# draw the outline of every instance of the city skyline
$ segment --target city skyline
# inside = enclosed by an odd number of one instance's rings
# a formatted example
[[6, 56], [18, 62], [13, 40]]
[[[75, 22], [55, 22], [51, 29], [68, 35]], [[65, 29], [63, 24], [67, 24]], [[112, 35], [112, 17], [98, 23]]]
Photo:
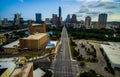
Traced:
[[64, 21], [65, 19], [66, 18], [68, 14], [75, 14], [77, 15], [77, 19], [79, 20], [83, 20], [86, 18], [84, 17], [90, 16], [92, 19], [92, 21], [98, 21], [98, 17], [100, 13], [107, 13], [108, 15], [108, 21], [120, 21], [119, 14], [120, 16], [120, 10], [119, 12], [120, 7], [120, 3], [119, 0], [13, 0], [15, 1], [7, 0], [1, 0], [0, 3], [1, 7], [0, 8], [1, 11], [0, 16], [1, 19], [8, 18], [9, 20], [13, 20], [15, 12], [16, 13], [20, 13], [22, 18], [23, 17], [26, 20], [30, 19], [35, 20], [35, 13], [41, 13], [42, 15], [42, 20], [45, 20], [45, 18], [52, 18], [52, 14], [57, 14], [59, 17], [59, 10], [58, 12], [59, 6], [60, 6], [62, 10], [62, 15]]

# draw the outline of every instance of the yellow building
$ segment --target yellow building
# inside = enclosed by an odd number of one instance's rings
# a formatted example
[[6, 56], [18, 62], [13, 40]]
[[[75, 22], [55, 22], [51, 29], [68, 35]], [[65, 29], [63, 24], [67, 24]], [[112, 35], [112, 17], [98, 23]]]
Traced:
[[41, 24], [33, 24], [33, 23], [29, 25], [29, 30], [30, 34], [41, 33], [45, 33], [46, 31], [46, 27], [45, 23]]
[[1, 35], [0, 38], [0, 45], [6, 42], [6, 37], [3, 35]]
[[49, 37], [49, 35], [45, 33], [36, 33], [36, 34], [28, 36], [28, 37], [21, 38], [19, 41], [20, 41], [20, 48], [22, 49], [26, 48], [32, 50], [40, 50], [40, 49], [45, 47], [48, 41]]

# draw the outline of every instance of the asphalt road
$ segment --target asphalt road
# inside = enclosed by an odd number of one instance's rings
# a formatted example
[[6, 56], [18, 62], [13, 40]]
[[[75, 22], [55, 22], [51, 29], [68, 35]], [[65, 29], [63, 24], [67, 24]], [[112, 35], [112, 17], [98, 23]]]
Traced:
[[55, 60], [52, 64], [52, 69], [54, 73], [54, 75], [52, 76], [57, 77], [76, 77], [76, 68], [75, 70], [76, 66], [75, 68], [76, 62], [72, 61], [71, 60], [69, 47], [68, 42], [69, 42], [68, 37], [67, 31], [65, 27], [64, 27], [62, 31], [61, 38], [61, 45], [59, 46], [57, 55]]

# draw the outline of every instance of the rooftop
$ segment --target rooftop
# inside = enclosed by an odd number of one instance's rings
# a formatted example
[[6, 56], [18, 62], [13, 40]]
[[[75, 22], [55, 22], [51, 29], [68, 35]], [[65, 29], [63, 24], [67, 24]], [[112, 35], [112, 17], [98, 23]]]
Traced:
[[101, 46], [104, 50], [104, 51], [107, 55], [108, 59], [109, 57], [110, 62], [114, 63], [115, 64], [120, 64], [120, 42], [115, 43], [117, 42], [109, 42], [110, 45], [107, 45], [101, 44]]
[[0, 62], [0, 75], [1, 75], [7, 70], [12, 71], [10, 70], [14, 67], [15, 69], [16, 65], [14, 62]]
[[22, 39], [27, 39], [32, 40], [30, 39], [34, 40], [37, 40], [42, 38], [48, 34], [44, 33], [36, 33], [36, 34], [28, 36], [29, 37], [25, 37]]
[[33, 63], [29, 63], [25, 64], [22, 68], [16, 68], [13, 73], [12, 73], [10, 77], [16, 77], [14, 76], [19, 77], [17, 76], [23, 77], [27, 77], [31, 68], [33, 65]]
[[37, 69], [33, 71], [34, 77], [43, 77], [45, 74], [46, 73], [39, 68], [37, 68]]
[[5, 72], [7, 68], [0, 68], [0, 76]]
[[46, 48], [52, 48], [56, 46], [57, 42], [58, 41], [49, 41], [51, 42], [47, 44]]
[[14, 62], [19, 58], [17, 57], [14, 57], [10, 58], [0, 58], [0, 62], [10, 62], [8, 61]]
[[18, 47], [19, 43], [19, 40], [15, 41], [6, 45], [2, 46], [5, 48], [15, 48], [16, 44]]
[[13, 62], [0, 62], [0, 69], [3, 68], [10, 68], [16, 64]]
[[32, 26], [39, 26], [43, 24], [41, 24], [32, 24]]

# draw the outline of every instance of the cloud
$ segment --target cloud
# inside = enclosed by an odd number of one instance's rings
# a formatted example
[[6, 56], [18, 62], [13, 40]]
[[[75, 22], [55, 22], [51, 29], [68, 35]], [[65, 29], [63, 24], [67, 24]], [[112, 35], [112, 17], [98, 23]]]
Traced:
[[101, 2], [114, 2], [116, 0], [101, 0]]
[[113, 4], [109, 4], [104, 7], [107, 9], [113, 9], [119, 7], [117, 5]]
[[85, 13], [89, 11], [87, 8], [82, 8], [76, 13]]
[[108, 11], [107, 14], [111, 14], [110, 15], [115, 13], [111, 12], [113, 11]]
[[86, 3], [93, 2], [102, 2], [106, 3], [107, 2], [116, 3], [120, 3], [120, 1], [118, 0], [60, 0], [63, 1], [70, 1], [83, 2], [88, 2]]
[[100, 13], [100, 11], [94, 10], [90, 10], [86, 8], [82, 8], [77, 12], [76, 13], [79, 17], [88, 16], [93, 16], [94, 17], [99, 15]]
[[83, 17], [83, 15], [76, 14], [77, 17]]
[[102, 2], [99, 3], [91, 4], [86, 5], [88, 6], [87, 7], [91, 8], [102, 7], [106, 6], [106, 4]]
[[25, 1], [23, 0], [18, 0], [23, 3]]
[[116, 0], [76, 0], [74, 1], [83, 2], [114, 2]]
[[86, 2], [96, 2], [100, 0], [77, 0], [75, 1]]
[[90, 11], [85, 14], [92, 14], [97, 15], [101, 12], [97, 11]]
[[99, 2], [95, 2], [94, 4], [92, 3], [82, 5], [81, 7], [86, 8], [102, 8], [100, 7], [107, 9], [111, 9], [118, 8], [118, 5], [114, 4], [116, 3], [111, 3], [107, 4], [109, 3]]

